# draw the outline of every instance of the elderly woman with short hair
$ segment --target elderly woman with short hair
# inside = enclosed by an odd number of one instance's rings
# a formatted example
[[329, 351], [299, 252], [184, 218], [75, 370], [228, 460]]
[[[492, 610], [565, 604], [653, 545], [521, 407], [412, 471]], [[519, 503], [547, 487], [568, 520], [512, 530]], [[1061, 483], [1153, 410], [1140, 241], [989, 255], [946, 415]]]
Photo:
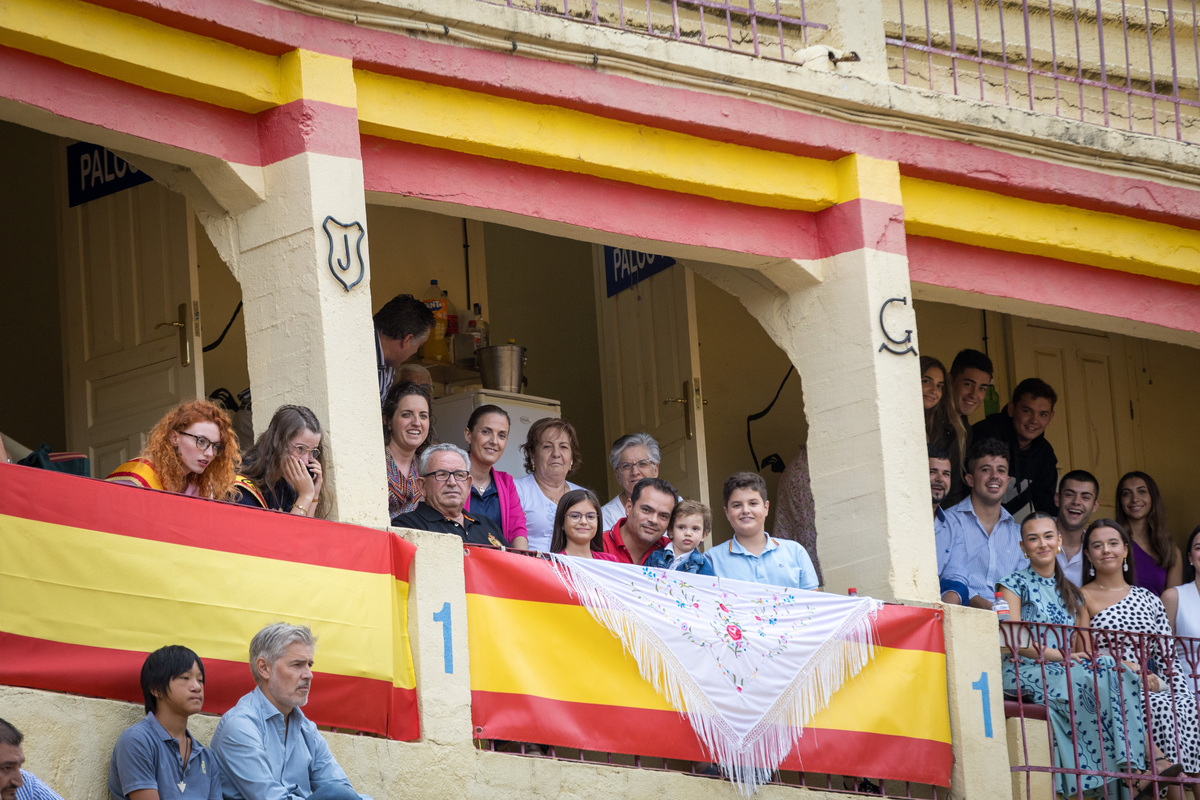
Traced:
[[621, 488], [618, 494], [602, 507], [602, 529], [606, 531], [610, 529], [626, 516], [625, 508], [629, 500], [632, 489], [640, 479], [658, 477], [661, 460], [661, 453], [658, 442], [649, 433], [639, 432], [622, 436], [614, 442], [610, 451], [609, 460]]
[[528, 549], [549, 553], [558, 503], [566, 492], [582, 488], [566, 479], [581, 465], [581, 455], [577, 434], [572, 424], [555, 416], [536, 421], [530, 426], [525, 443], [522, 447], [527, 475], [513, 482], [526, 517]]

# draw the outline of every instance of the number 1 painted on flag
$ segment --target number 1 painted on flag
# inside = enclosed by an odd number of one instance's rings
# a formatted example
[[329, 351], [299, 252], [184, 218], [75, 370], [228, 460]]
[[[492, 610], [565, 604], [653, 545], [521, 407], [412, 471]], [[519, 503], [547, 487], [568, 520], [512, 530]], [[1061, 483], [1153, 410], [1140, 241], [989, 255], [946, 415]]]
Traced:
[[984, 721], [984, 730], [986, 738], [993, 738], [993, 734], [990, 703], [990, 695], [988, 679], [988, 672], [982, 672], [979, 679], [971, 684], [972, 688], [980, 691], [981, 695]]
[[[444, 671], [448, 674], [453, 674], [453, 658], [451, 618], [451, 608], [449, 602], [445, 602], [441, 610], [433, 615], [433, 621], [442, 623], [443, 633], [444, 655]], [[990, 730], [990, 720], [989, 722], [989, 732]]]

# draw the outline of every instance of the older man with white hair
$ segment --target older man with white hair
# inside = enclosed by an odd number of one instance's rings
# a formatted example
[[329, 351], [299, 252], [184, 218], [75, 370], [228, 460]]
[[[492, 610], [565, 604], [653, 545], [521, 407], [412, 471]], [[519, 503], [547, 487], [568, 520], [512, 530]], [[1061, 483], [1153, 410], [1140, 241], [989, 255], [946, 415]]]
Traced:
[[313, 675], [315, 639], [309, 627], [278, 622], [261, 629], [251, 641], [249, 663], [257, 687], [221, 717], [209, 747], [218, 760], [224, 800], [371, 800], [355, 791], [317, 728], [299, 709], [308, 702]]
[[612, 444], [609, 460], [621, 489], [619, 493], [602, 507], [602, 529], [608, 531], [626, 515], [626, 506], [629, 502], [633, 487], [643, 478], [658, 478], [661, 453], [658, 442], [647, 432], [638, 432], [621, 436]]
[[463, 510], [470, 491], [469, 455], [463, 450], [449, 442], [428, 447], [419, 458], [417, 488], [423, 499], [412, 511], [399, 515], [392, 520], [392, 526], [458, 535], [465, 543], [499, 546], [504, 542], [502, 532], [490, 518], [482, 515], [471, 515]]

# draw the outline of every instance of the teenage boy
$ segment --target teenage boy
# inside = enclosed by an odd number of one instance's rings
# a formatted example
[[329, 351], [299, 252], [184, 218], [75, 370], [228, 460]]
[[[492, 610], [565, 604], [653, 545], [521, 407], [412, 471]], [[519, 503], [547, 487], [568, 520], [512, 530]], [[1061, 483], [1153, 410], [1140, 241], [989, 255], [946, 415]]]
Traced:
[[1099, 487], [1097, 478], [1085, 470], [1073, 470], [1064, 475], [1059, 484], [1055, 499], [1058, 509], [1056, 524], [1062, 538], [1062, 545], [1057, 558], [1068, 579], [1078, 586], [1082, 586], [1082, 542], [1085, 529], [1099, 505]]
[[765, 530], [765, 522], [769, 508], [765, 481], [758, 473], [739, 472], [728, 478], [723, 487], [723, 501], [725, 514], [736, 535], [730, 541], [712, 548], [709, 554], [718, 577], [811, 590], [818, 589], [818, 578], [806, 550], [798, 542], [771, 537]]
[[1018, 384], [1007, 407], [973, 426], [974, 440], [995, 439], [1005, 444], [1009, 451], [1010, 481], [1003, 500], [1004, 508], [1016, 518], [1023, 519], [1029, 513], [1036, 511], [1054, 514], [1056, 510], [1054, 499], [1057, 481], [1057, 459], [1053, 447], [1045, 438], [1044, 433], [1053, 418], [1057, 395], [1053, 388], [1039, 378], [1028, 378]]
[[194, 652], [183, 646], [171, 645], [149, 653], [142, 667], [140, 677], [146, 716], [121, 734], [112, 752], [108, 785], [111, 800], [155, 800], [159, 798], [194, 798], [198, 800], [222, 800], [222, 789], [217, 765], [206, 748], [190, 734], [187, 728], [189, 717], [201, 711], [204, 700], [204, 671], [202, 662]]
[[645, 562], [647, 566], [704, 575], [716, 575], [711, 562], [697, 547], [711, 531], [712, 517], [709, 507], [693, 500], [682, 500], [676, 504], [670, 524], [670, 534], [671, 542], [661, 549], [653, 551]]
[[960, 536], [966, 551], [969, 604], [975, 608], [991, 609], [997, 582], [1028, 563], [1020, 547], [1020, 527], [1000, 502], [1009, 484], [1008, 465], [1008, 448], [1002, 443], [993, 439], [982, 439], [974, 444], [967, 460], [965, 480], [970, 488], [970, 495], [947, 512], [947, 524], [953, 536]]
[[[972, 444], [972, 430], [969, 416], [977, 410], [984, 399], [993, 379], [993, 365], [988, 355], [973, 349], [964, 349], [956, 355], [951, 365], [947, 390], [951, 392], [953, 404], [962, 421], [966, 436], [963, 446], [963, 453], [969, 452]], [[941, 504], [943, 510], [958, 504], [969, 492], [963, 480], [961, 466], [956, 464], [951, 475], [951, 483]]]

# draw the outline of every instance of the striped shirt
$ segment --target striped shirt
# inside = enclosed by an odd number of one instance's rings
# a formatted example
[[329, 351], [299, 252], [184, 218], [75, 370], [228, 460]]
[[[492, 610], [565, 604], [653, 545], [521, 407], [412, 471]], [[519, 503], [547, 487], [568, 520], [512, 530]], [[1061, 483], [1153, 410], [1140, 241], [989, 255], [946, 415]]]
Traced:
[[16, 790], [16, 800], [63, 800], [63, 798], [30, 772], [22, 769], [21, 774], [24, 785]]

